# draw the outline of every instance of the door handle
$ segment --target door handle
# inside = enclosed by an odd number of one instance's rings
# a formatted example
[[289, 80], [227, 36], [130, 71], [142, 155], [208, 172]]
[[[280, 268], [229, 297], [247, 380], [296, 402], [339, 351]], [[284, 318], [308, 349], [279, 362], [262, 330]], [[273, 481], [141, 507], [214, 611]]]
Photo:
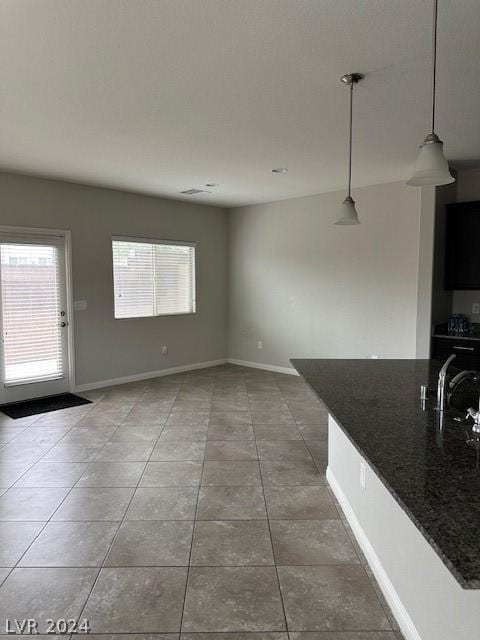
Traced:
[[470, 351], [474, 351], [474, 347], [469, 347], [454, 345], [453, 349], [458, 350]]

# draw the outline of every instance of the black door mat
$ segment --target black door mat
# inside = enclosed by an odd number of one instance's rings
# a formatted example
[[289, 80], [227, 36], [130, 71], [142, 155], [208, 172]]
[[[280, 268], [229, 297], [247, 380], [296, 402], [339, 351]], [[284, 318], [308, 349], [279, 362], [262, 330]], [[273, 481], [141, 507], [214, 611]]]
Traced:
[[0, 411], [13, 419], [17, 419], [35, 415], [83, 405], [91, 403], [91, 401], [76, 395], [69, 393], [62, 394], [13, 403], [0, 405]]

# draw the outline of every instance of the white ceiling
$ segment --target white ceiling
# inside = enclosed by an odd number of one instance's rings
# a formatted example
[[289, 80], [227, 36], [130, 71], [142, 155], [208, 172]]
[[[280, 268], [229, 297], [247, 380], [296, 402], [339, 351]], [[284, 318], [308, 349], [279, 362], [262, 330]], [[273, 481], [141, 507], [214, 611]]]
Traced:
[[[0, 7], [0, 168], [178, 198], [180, 190], [220, 182], [214, 193], [186, 198], [192, 201], [231, 206], [294, 197], [343, 188], [346, 173], [348, 89], [338, 82], [343, 73], [357, 71], [367, 74], [356, 94], [353, 183], [359, 185], [406, 179], [420, 142], [428, 131], [432, 0], [2, 0]], [[474, 166], [480, 163], [480, 0], [439, 0], [438, 134], [444, 139], [447, 156], [455, 166]], [[272, 167], [288, 166], [287, 175], [272, 175]]]

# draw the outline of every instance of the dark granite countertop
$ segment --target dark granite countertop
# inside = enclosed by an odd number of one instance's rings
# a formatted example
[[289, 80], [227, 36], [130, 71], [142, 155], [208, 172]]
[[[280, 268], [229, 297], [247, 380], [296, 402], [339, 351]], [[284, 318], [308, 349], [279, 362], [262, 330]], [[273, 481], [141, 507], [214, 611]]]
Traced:
[[466, 444], [471, 437], [471, 422], [463, 424], [454, 421], [452, 415], [447, 414], [441, 426], [433, 398], [428, 400], [424, 410], [420, 400], [420, 385], [428, 383], [434, 391], [440, 363], [433, 360], [352, 360], [330, 359], [292, 359], [292, 364], [317, 393], [352, 443], [375, 471], [389, 491], [423, 534], [464, 589], [480, 589], [480, 445]]

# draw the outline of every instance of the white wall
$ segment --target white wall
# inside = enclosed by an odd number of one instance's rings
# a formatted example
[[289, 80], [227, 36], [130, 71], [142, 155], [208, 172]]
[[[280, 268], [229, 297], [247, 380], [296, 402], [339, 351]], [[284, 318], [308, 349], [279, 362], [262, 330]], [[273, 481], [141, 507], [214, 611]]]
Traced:
[[[480, 169], [459, 171], [457, 183], [457, 201], [462, 202], [480, 200]], [[472, 303], [480, 303], [480, 291], [459, 291], [457, 290], [453, 292], [453, 313], [462, 313], [468, 316], [472, 322], [480, 323], [480, 314], [472, 314]]]
[[[337, 192], [235, 209], [229, 211], [229, 354], [231, 358], [288, 367], [290, 357], [366, 357], [374, 353], [386, 358], [414, 358], [416, 353], [417, 294], [419, 285], [419, 234], [421, 190], [405, 186], [402, 182], [359, 188], [354, 193], [362, 225], [336, 227], [334, 223], [344, 192]], [[263, 351], [257, 349], [257, 340], [263, 341]], [[429, 284], [431, 294], [431, 259]]]
[[[227, 234], [226, 212], [222, 209], [138, 195], [131, 193], [4, 173], [0, 177], [0, 225], [68, 229], [72, 231], [74, 299], [87, 300], [88, 310], [75, 313], [76, 381], [80, 385], [187, 364], [227, 358], [226, 316]], [[197, 313], [193, 315], [115, 320], [113, 316], [113, 288], [111, 254], [111, 235], [124, 235], [149, 238], [197, 241]], [[169, 354], [167, 358], [161, 356], [160, 345], [168, 345]]]

